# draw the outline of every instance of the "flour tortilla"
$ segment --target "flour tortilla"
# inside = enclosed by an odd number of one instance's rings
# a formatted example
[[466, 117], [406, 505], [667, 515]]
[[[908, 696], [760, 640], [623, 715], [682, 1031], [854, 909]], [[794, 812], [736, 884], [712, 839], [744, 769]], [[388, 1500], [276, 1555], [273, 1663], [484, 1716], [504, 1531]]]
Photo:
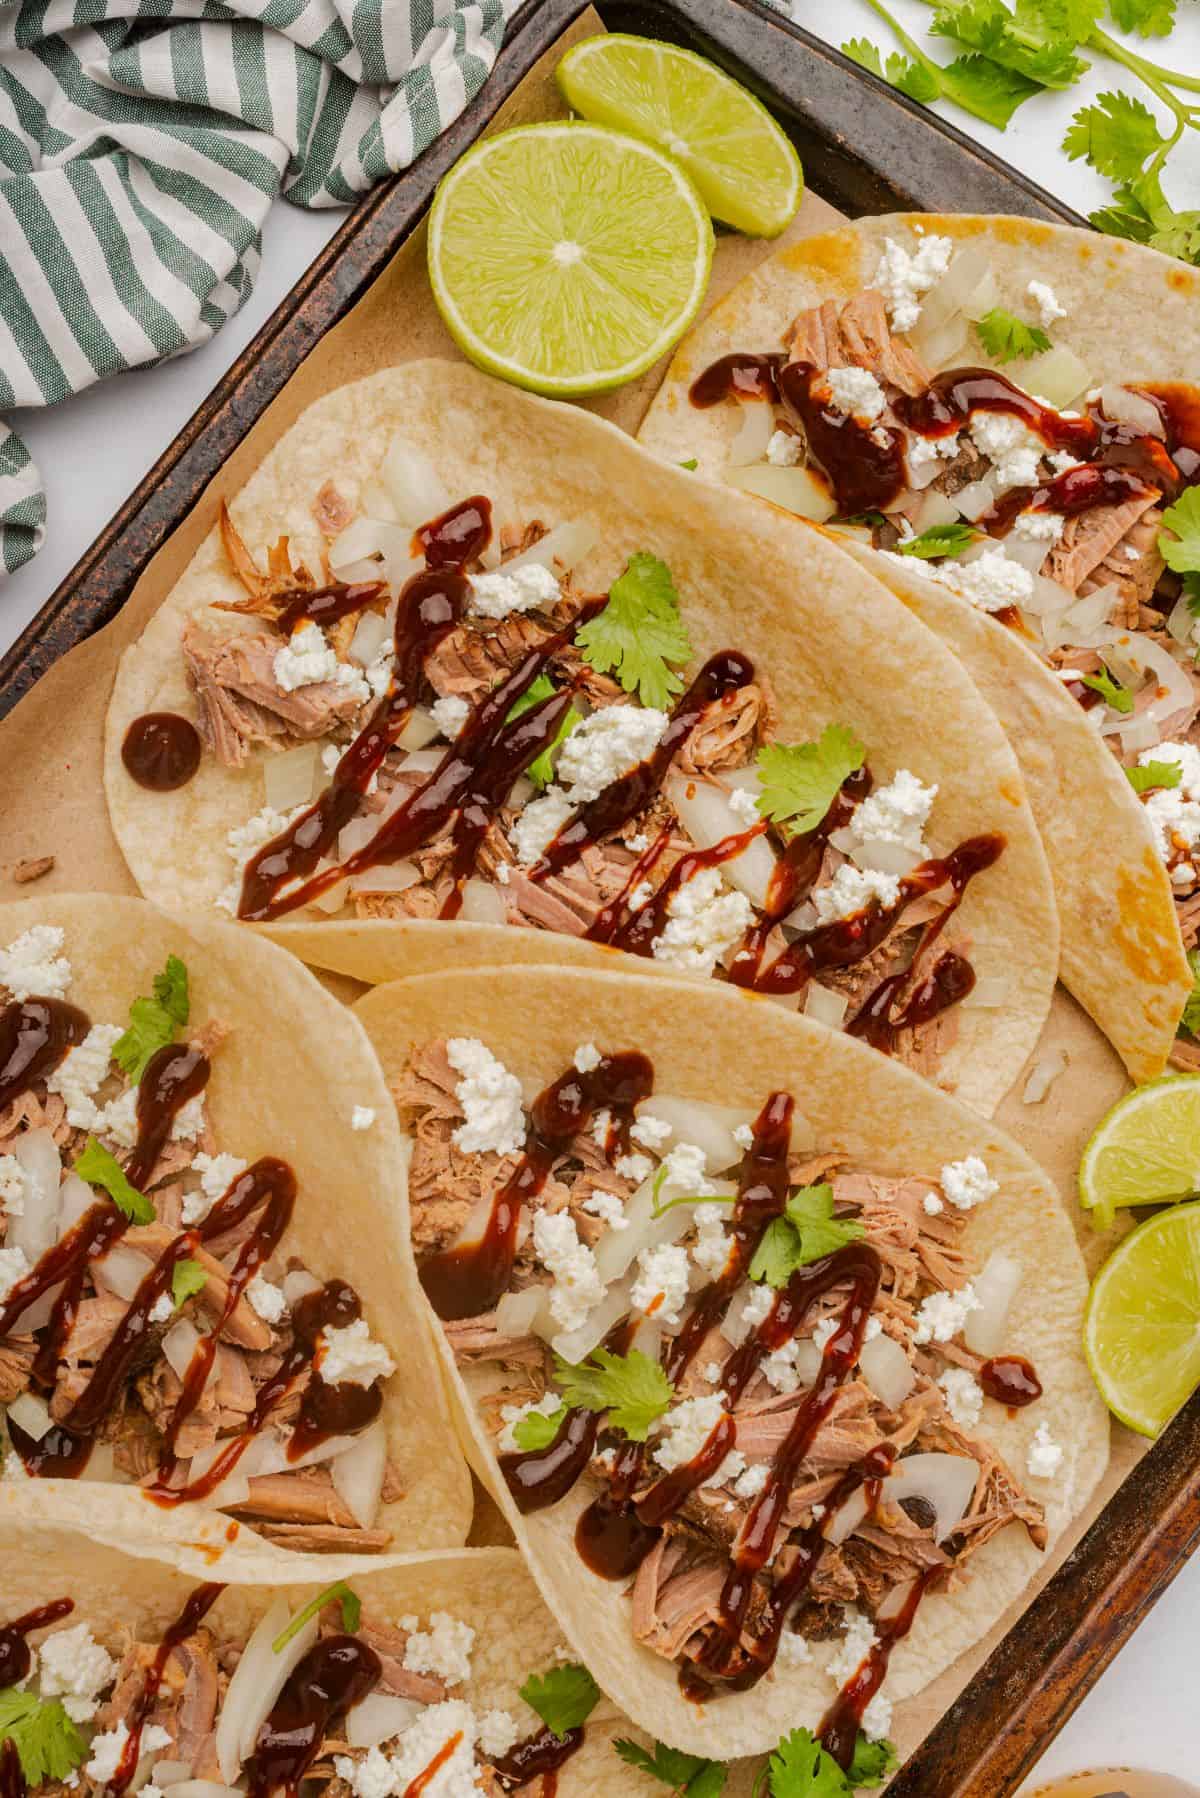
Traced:
[[[664, 467], [612, 426], [580, 410], [532, 397], [459, 365], [427, 360], [380, 372], [317, 400], [282, 438], [231, 505], [233, 521], [257, 557], [285, 530], [296, 554], [315, 567], [322, 547], [309, 506], [329, 476], [352, 504], [397, 431], [430, 457], [451, 493], [490, 495], [497, 521], [594, 522], [600, 544], [578, 567], [584, 590], [605, 591], [633, 551], [650, 550], [671, 566], [698, 661], [735, 645], [771, 678], [779, 703], [779, 741], [810, 740], [831, 720], [855, 727], [879, 782], [903, 766], [940, 788], [928, 835], [935, 854], [974, 834], [1000, 829], [1009, 843], [998, 865], [972, 884], [958, 918], [980, 980], [1006, 983], [1002, 1007], [959, 1009], [959, 1038], [938, 1069], [941, 1079], [979, 1109], [993, 1110], [1033, 1048], [1047, 1013], [1057, 968], [1058, 928], [1049, 874], [1014, 756], [958, 661], [845, 553], [786, 517], [769, 523], [748, 497], [715, 490], [684, 471]], [[129, 779], [119, 749], [130, 721], [148, 710], [196, 714], [178, 644], [186, 618], [199, 613], [232, 630], [239, 620], [207, 609], [241, 594], [214, 527], [171, 594], [121, 661], [108, 718], [105, 757], [107, 795], [117, 840], [143, 893], [170, 908], [208, 908], [231, 876], [225, 835], [264, 805], [262, 753], [234, 772], [206, 756], [191, 784], [171, 794], [150, 793]], [[612, 953], [555, 933], [498, 926], [408, 922], [330, 923], [311, 910], [306, 921], [270, 926], [270, 934], [308, 962], [374, 983], [416, 971], [488, 962], [611, 964]]]
[[[0, 1563], [5, 1569], [0, 1622], [59, 1596], [71, 1596], [77, 1609], [68, 1623], [85, 1622], [117, 1658], [132, 1634], [151, 1641], [176, 1619], [189, 1593], [202, 1581], [230, 1582], [206, 1620], [217, 1634], [244, 1641], [275, 1598], [282, 1596], [296, 1610], [339, 1578], [351, 1584], [367, 1611], [393, 1624], [401, 1616], [442, 1611], [476, 1629], [470, 1677], [454, 1695], [464, 1697], [480, 1715], [494, 1707], [511, 1712], [524, 1734], [538, 1730], [541, 1722], [518, 1696], [528, 1674], [552, 1668], [563, 1635], [514, 1549], [494, 1548], [403, 1556], [289, 1556], [285, 1565], [218, 1540], [203, 1551], [180, 1528], [149, 1541], [128, 1532], [112, 1506], [91, 1504], [92, 1493], [71, 1493], [74, 1502], [48, 1518], [24, 1488], [0, 1488]], [[610, 1745], [616, 1736], [648, 1741], [604, 1698], [586, 1724], [584, 1743], [559, 1774], [560, 1798], [586, 1798], [615, 1788], [647, 1798], [662, 1789], [650, 1777], [619, 1764]], [[749, 1793], [749, 1779], [726, 1790]]]
[[[1021, 638], [942, 587], [849, 539], [838, 539], [956, 652], [1010, 737], [1045, 844], [1062, 922], [1061, 978], [1112, 1042], [1136, 1082], [1162, 1073], [1192, 981], [1176, 921], [1170, 882], [1154, 848], [1144, 809], [1086, 715]], [[985, 248], [999, 291], [998, 304], [1025, 318], [1038, 315], [1025, 290], [1031, 278], [1048, 283], [1068, 315], [1051, 326], [1052, 341], [1069, 346], [1085, 362], [1094, 383], [1200, 378], [1200, 272], [1145, 247], [1085, 231], [1010, 217], [896, 215], [865, 219], [851, 228], [804, 239], [773, 255], [735, 287], [681, 345], [640, 431], [640, 441], [669, 461], [696, 456], [702, 472], [719, 480], [737, 424], [736, 407], [696, 410], [686, 396], [691, 382], [710, 362], [732, 350], [778, 348], [793, 317], [828, 298], [842, 304], [871, 283], [885, 238], [913, 247], [919, 229]], [[1016, 367], [1017, 381], [1037, 392], [1037, 358]]]
[[[171, 952], [187, 963], [194, 1027], [219, 1018], [231, 1032], [216, 1054], [206, 1095], [219, 1147], [250, 1161], [269, 1153], [286, 1159], [298, 1177], [298, 1197], [282, 1252], [298, 1254], [319, 1278], [347, 1278], [359, 1292], [372, 1334], [389, 1348], [397, 1369], [382, 1387], [390, 1453], [405, 1487], [402, 1496], [380, 1507], [378, 1527], [391, 1529], [395, 1547], [410, 1550], [456, 1547], [465, 1541], [471, 1518], [470, 1480], [457, 1448], [423, 1314], [409, 1243], [402, 1143], [381, 1071], [359, 1023], [300, 962], [252, 933], [202, 920], [173, 918], [141, 899], [83, 894], [17, 902], [0, 906], [0, 945], [36, 924], [61, 926], [73, 976], [67, 995], [96, 1022], [125, 1022], [131, 1000], [149, 991]], [[221, 1535], [230, 1521], [195, 1504], [165, 1512], [135, 1487], [43, 1479], [32, 1488], [43, 1515], [53, 1518], [80, 1493], [89, 1509], [101, 1493], [151, 1542], [174, 1516], [184, 1518], [190, 1536], [207, 1514]], [[292, 1552], [264, 1541], [242, 1525], [269, 1565], [291, 1567]], [[373, 1108], [376, 1122], [367, 1130], [352, 1131], [350, 1120], [356, 1104]]]
[[[1056, 1480], [1028, 1483], [1045, 1508], [1051, 1540], [1080, 1512], [1108, 1463], [1109, 1424], [1079, 1349], [1087, 1278], [1072, 1226], [1048, 1178], [1013, 1140], [896, 1064], [882, 1063], [864, 1048], [758, 998], [737, 1010], [714, 988], [581, 970], [493, 969], [417, 977], [372, 990], [355, 1007], [392, 1082], [414, 1046], [448, 1034], [480, 1038], [521, 1079], [527, 1098], [569, 1066], [577, 1044], [593, 1041], [604, 1053], [633, 1047], [650, 1056], [660, 1092], [756, 1111], [771, 1089], [792, 1091], [820, 1150], [842, 1149], [872, 1171], [936, 1176], [944, 1162], [982, 1154], [1001, 1191], [969, 1214], [965, 1242], [979, 1264], [999, 1245], [1021, 1258], [1026, 1274], [1012, 1307], [1005, 1342], [1031, 1358], [1045, 1386], [1046, 1400], [1013, 1418], [988, 1399], [981, 1428], [1021, 1478], [1037, 1422], [1045, 1420], [1065, 1454]], [[605, 1691], [637, 1722], [678, 1747], [723, 1759], [762, 1751], [790, 1727], [816, 1726], [837, 1689], [822, 1669], [832, 1649], [817, 1644], [812, 1665], [778, 1670], [753, 1690], [694, 1707], [680, 1694], [674, 1666], [636, 1644], [630, 1631], [629, 1605], [620, 1588], [591, 1574], [575, 1552], [573, 1533], [585, 1486], [558, 1505], [524, 1518], [515, 1510], [475, 1407], [485, 1376], [463, 1377], [443, 1339], [444, 1364], [458, 1399], [467, 1455], [504, 1512], [551, 1609]], [[899, 1700], [913, 1696], [991, 1628], [1036, 1575], [1043, 1558], [1015, 1525], [974, 1555], [962, 1591], [928, 1598], [912, 1633], [896, 1650], [885, 1691]]]

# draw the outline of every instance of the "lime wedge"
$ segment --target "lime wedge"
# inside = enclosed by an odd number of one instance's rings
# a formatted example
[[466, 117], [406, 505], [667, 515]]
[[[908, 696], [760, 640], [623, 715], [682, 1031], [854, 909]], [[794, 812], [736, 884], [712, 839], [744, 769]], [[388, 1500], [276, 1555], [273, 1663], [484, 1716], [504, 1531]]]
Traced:
[[714, 217], [747, 234], [770, 237], [782, 231], [798, 209], [804, 188], [800, 159], [786, 134], [753, 95], [706, 59], [684, 48], [627, 34], [613, 33], [585, 39], [566, 53], [556, 68], [556, 79], [566, 102], [586, 119], [617, 128], [669, 151], [690, 174]]
[[1191, 1204], [1155, 1214], [1124, 1239], [1101, 1269], [1092, 1286], [1085, 1318], [1084, 1348], [1094, 1379], [1107, 1405], [1122, 1422], [1143, 1435], [1156, 1436], [1200, 1382], [1200, 1204]]
[[700, 305], [709, 276], [714, 239], [707, 211], [690, 179], [671, 158], [629, 136], [595, 125], [575, 122], [524, 126], [486, 139], [461, 158], [438, 187], [430, 218], [428, 253], [432, 290], [447, 327], [466, 355], [485, 370], [546, 395], [577, 395], [607, 390], [642, 374], [681, 337]]
[[1110, 1228], [1118, 1208], [1177, 1200], [1200, 1192], [1200, 1076], [1180, 1075], [1163, 1077], [1129, 1093], [1106, 1114], [1086, 1146], [1079, 1173], [1079, 1199], [1084, 1208], [1093, 1211], [1097, 1228]]

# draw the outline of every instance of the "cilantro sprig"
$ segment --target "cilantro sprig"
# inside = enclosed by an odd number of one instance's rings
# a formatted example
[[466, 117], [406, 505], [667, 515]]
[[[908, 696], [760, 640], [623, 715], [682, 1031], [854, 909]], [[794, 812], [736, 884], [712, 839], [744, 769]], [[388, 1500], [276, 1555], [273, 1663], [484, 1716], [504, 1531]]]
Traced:
[[1041, 327], [1028, 324], [1009, 311], [995, 306], [976, 321], [975, 328], [986, 351], [999, 362], [1006, 363], [1017, 358], [1029, 358], [1050, 350], [1052, 340]]
[[958, 556], [975, 541], [977, 534], [973, 527], [960, 521], [933, 525], [917, 535], [896, 544], [897, 553], [922, 559], [932, 559]]
[[93, 1137], [89, 1136], [84, 1149], [76, 1159], [73, 1170], [82, 1180], [105, 1191], [119, 1209], [136, 1224], [147, 1224], [153, 1222], [156, 1214], [151, 1200], [130, 1183], [115, 1156]]
[[202, 1290], [207, 1283], [208, 1275], [197, 1260], [185, 1256], [175, 1263], [172, 1275], [172, 1296], [174, 1305], [177, 1310], [190, 1298]]
[[617, 1738], [611, 1746], [621, 1760], [660, 1781], [681, 1798], [719, 1798], [725, 1787], [728, 1770], [722, 1763], [674, 1749], [656, 1740], [653, 1754], [629, 1738]]
[[1113, 710], [1121, 714], [1127, 714], [1132, 712], [1134, 700], [1132, 692], [1123, 686], [1105, 669], [1100, 672], [1082, 677], [1082, 684], [1098, 693]]
[[855, 1788], [880, 1785], [898, 1766], [898, 1757], [892, 1743], [885, 1739], [872, 1742], [860, 1730], [850, 1768], [844, 1772], [807, 1728], [797, 1728], [781, 1739], [755, 1782], [753, 1798], [851, 1798]]
[[1194, 1038], [1200, 1039], [1200, 950], [1188, 951], [1187, 959], [1193, 978], [1193, 989], [1186, 1002], [1180, 1021], [1180, 1027]]
[[536, 1411], [529, 1412], [516, 1423], [513, 1430], [513, 1437], [519, 1450], [523, 1452], [536, 1452], [549, 1446], [555, 1440], [566, 1414], [566, 1405], [560, 1405], [553, 1413], [547, 1414]]
[[845, 779], [864, 765], [865, 749], [850, 729], [839, 724], [826, 725], [818, 741], [794, 745], [768, 744], [758, 751], [757, 764], [760, 776], [760, 793], [757, 801], [759, 813], [792, 832], [802, 833], [814, 828], [824, 818]]
[[878, 0], [867, 0], [891, 28], [907, 54], [890, 54], [884, 63], [874, 45], [862, 38], [843, 44], [842, 52], [916, 101], [927, 104], [938, 98], [953, 101], [965, 110], [1002, 130], [1007, 125], [1017, 107], [1039, 90], [1036, 83], [977, 54], [966, 54], [943, 66], [925, 54]]
[[864, 1235], [864, 1225], [856, 1219], [837, 1219], [833, 1212], [833, 1188], [827, 1183], [796, 1189], [788, 1199], [783, 1215], [770, 1221], [747, 1270], [751, 1279], [778, 1289], [784, 1286], [797, 1269], [833, 1252]]
[[[1158, 543], [1159, 549], [1170, 568], [1186, 577], [1200, 574], [1200, 487], [1188, 487], [1176, 502], [1164, 511]], [[1189, 610], [1191, 605], [1196, 583], [1189, 584]]]
[[623, 573], [612, 583], [606, 607], [578, 630], [575, 643], [586, 661], [600, 673], [612, 673], [627, 692], [636, 692], [644, 705], [665, 710], [684, 685], [677, 668], [692, 655], [692, 645], [680, 612], [679, 597], [668, 565], [644, 550], [631, 556]]
[[361, 1600], [346, 1581], [338, 1580], [321, 1591], [293, 1616], [285, 1628], [272, 1642], [272, 1652], [277, 1654], [327, 1605], [336, 1601], [340, 1602], [343, 1629], [348, 1635], [357, 1632], [361, 1618]]
[[[525, 775], [539, 787], [548, 786], [554, 780], [553, 754], [582, 720], [582, 715], [572, 703], [565, 714], [554, 738], [525, 769]], [[506, 722], [512, 722], [541, 702], [552, 697], [557, 690], [547, 675], [539, 674], [527, 691], [513, 704], [507, 715]]]
[[1180, 763], [1175, 761], [1152, 761], [1143, 765], [1126, 767], [1125, 772], [1134, 793], [1141, 794], [1152, 789], [1170, 789], [1179, 787], [1182, 779], [1182, 769]]
[[112, 1058], [133, 1084], [137, 1084], [154, 1054], [173, 1040], [176, 1028], [186, 1026], [189, 1020], [190, 1004], [187, 969], [183, 961], [175, 955], [168, 955], [164, 970], [153, 978], [153, 996], [136, 998], [130, 1005], [129, 1026], [113, 1046]]
[[579, 1663], [566, 1663], [549, 1669], [543, 1674], [532, 1674], [520, 1688], [520, 1695], [556, 1737], [562, 1738], [571, 1730], [582, 1726], [601, 1697], [600, 1690], [587, 1668]]
[[601, 1347], [594, 1350], [583, 1363], [570, 1364], [556, 1354], [554, 1379], [568, 1406], [608, 1413], [608, 1423], [634, 1441], [645, 1441], [652, 1423], [667, 1411], [675, 1389], [660, 1365], [638, 1349], [621, 1356]]
[[11, 1737], [17, 1750], [25, 1780], [32, 1790], [46, 1781], [64, 1781], [86, 1758], [88, 1751], [85, 1740], [58, 1698], [46, 1700], [29, 1691], [12, 1687], [0, 1691], [0, 1740]]

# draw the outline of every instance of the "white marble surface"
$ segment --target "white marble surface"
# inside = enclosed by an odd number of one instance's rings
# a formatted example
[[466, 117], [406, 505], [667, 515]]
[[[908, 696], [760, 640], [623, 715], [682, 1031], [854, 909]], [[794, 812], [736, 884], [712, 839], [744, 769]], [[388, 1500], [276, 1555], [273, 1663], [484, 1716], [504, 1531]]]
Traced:
[[[187, 357], [97, 388], [52, 411], [18, 414], [15, 419], [46, 475], [50, 510], [48, 541], [39, 557], [0, 587], [0, 647], [6, 646], [43, 603], [341, 222], [341, 213], [306, 214], [280, 205], [267, 223], [261, 281], [240, 315], [213, 342]], [[1200, 1733], [1195, 1696], [1195, 1668], [1200, 1656], [1200, 1557], [1196, 1558], [1109, 1670], [1045, 1757], [1035, 1782], [1089, 1766], [1134, 1764], [1194, 1779], [1200, 1756]], [[1006, 135], [954, 112], [956, 122], [1084, 212], [1104, 202], [1108, 186], [1081, 164], [1068, 162], [1058, 149], [1064, 129], [1083, 99], [1119, 82], [1120, 72], [1100, 63], [1068, 94], [1045, 95], [1025, 106]], [[891, 49], [886, 29], [862, 0], [793, 0], [796, 19], [834, 43], [861, 34]], [[1145, 47], [1149, 56], [1200, 76], [1200, 3], [1180, 0], [1181, 21], [1169, 44], [1157, 39]], [[1167, 183], [1176, 206], [1195, 205], [1200, 185], [1200, 133]], [[929, 12], [916, 0], [896, 0], [895, 12], [918, 37]]]

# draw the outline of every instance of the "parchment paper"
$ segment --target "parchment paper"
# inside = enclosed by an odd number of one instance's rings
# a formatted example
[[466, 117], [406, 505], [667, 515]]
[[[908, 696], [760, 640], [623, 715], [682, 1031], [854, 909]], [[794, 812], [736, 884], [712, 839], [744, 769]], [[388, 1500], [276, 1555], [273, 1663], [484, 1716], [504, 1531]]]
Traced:
[[[291, 380], [230, 457], [191, 515], [156, 554], [116, 620], [56, 664], [0, 727], [0, 899], [53, 891], [132, 892], [136, 890], [108, 826], [100, 785], [102, 721], [118, 657], [171, 587], [213, 523], [221, 496], [230, 497], [304, 408], [331, 389], [398, 362], [433, 355], [461, 359], [434, 307], [425, 272], [425, 232], [422, 226], [412, 235], [355, 309], [315, 347]], [[1060, 987], [1042, 1041], [1067, 1050], [1069, 1065], [1040, 1106], [1021, 1103], [1022, 1076], [997, 1118], [1045, 1166], [1072, 1210], [1079, 1155], [1095, 1123], [1126, 1087], [1123, 1069], [1105, 1040]], [[711, 304], [781, 242], [829, 228], [841, 215], [810, 192], [784, 238], [770, 245], [720, 234], [707, 303]], [[585, 13], [535, 67], [498, 114], [492, 129], [564, 115], [551, 72], [568, 44], [604, 29], [595, 13]], [[1000, 1628], [897, 1714], [894, 1734], [903, 1753], [912, 1752], [1004, 1633]], [[1147, 1445], [1114, 1425], [1112, 1466], [1094, 1505], [1047, 1561], [1042, 1579], [1048, 1578]], [[634, 433], [664, 372], [666, 358], [640, 381], [589, 406]], [[472, 1543], [492, 1543], [508, 1538], [500, 1515], [481, 1492]], [[57, 866], [35, 886], [14, 885], [11, 872], [18, 862], [52, 853]], [[1097, 1266], [1113, 1239], [1098, 1239], [1080, 1216], [1079, 1231], [1090, 1266]], [[355, 997], [354, 983], [329, 979], [339, 996]], [[1037, 1253], [1034, 1242], [1014, 1245], [1016, 1252]]]

